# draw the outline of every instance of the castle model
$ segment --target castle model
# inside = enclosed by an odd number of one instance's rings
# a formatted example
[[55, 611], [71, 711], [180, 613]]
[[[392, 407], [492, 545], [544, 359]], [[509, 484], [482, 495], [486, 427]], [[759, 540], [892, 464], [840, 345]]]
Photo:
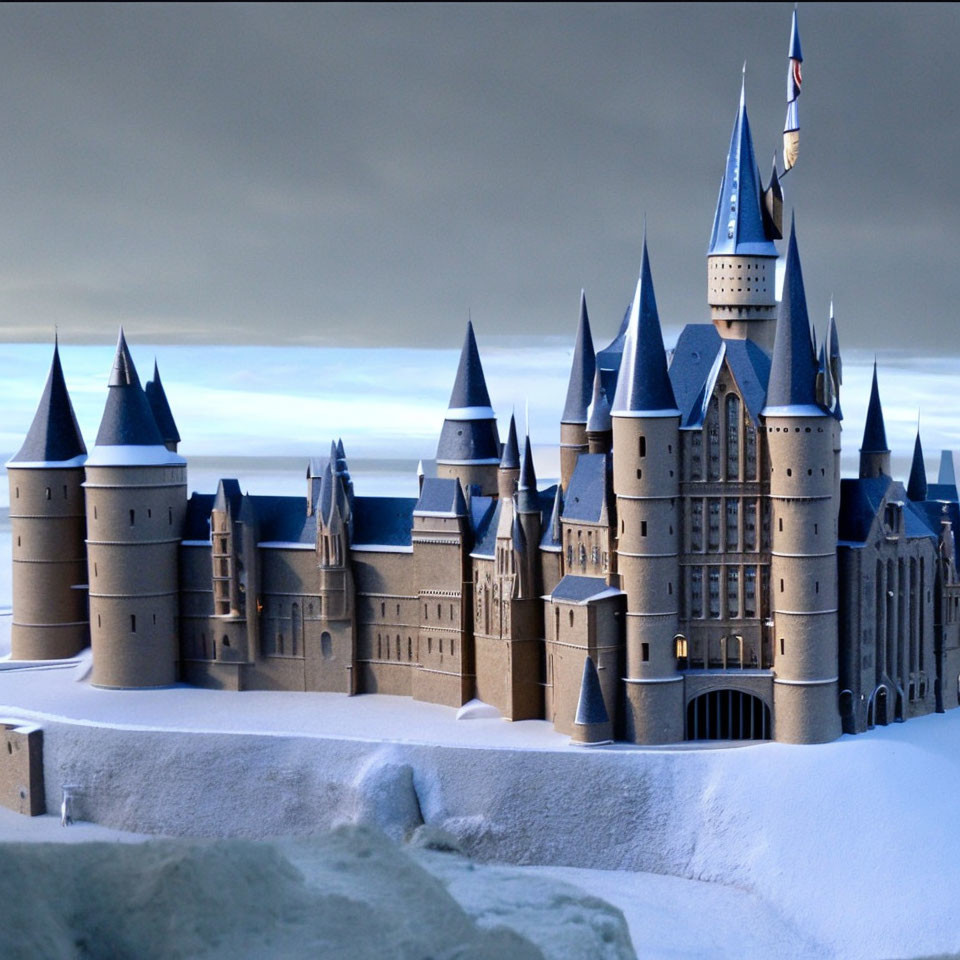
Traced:
[[818, 350], [808, 315], [795, 230], [788, 232], [782, 298], [777, 302], [775, 277], [783, 207], [776, 165], [768, 187], [762, 187], [741, 93], [707, 254], [709, 323], [688, 325], [672, 351], [665, 351], [646, 242], [632, 303], [613, 342], [596, 352], [583, 297], [560, 429], [560, 483], [539, 487], [528, 435], [521, 443], [512, 417], [502, 443], [472, 327], [469, 323], [435, 459], [421, 474], [419, 498], [355, 496], [342, 443], [307, 466], [305, 497], [249, 496], [234, 479], [221, 480], [216, 493], [187, 495], [186, 462], [177, 452], [179, 435], [158, 374], [143, 387], [121, 331], [98, 436], [88, 457], [56, 352], [37, 414], [21, 449], [8, 464], [13, 546], [13, 659], [64, 659], [91, 645], [93, 685], [114, 688], [159, 687], [180, 681], [215, 688], [394, 694], [457, 707], [477, 697], [511, 720], [544, 718], [577, 741], [658, 744], [701, 739], [767, 739], [806, 743], [957, 706], [960, 687], [960, 584], [956, 536], [960, 515], [951, 457], [945, 456], [938, 484], [927, 484], [919, 435], [907, 488], [892, 478], [875, 368], [857, 478], [840, 480], [842, 364], [833, 310]]

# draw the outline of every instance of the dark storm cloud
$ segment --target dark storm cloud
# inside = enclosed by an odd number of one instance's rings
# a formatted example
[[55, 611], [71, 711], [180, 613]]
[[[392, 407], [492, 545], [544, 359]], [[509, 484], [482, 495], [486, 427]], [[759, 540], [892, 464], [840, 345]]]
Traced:
[[[601, 336], [614, 328], [633, 289], [644, 211], [663, 322], [673, 325], [705, 318], [705, 247], [738, 93], [741, 62], [748, 59], [748, 102], [760, 166], [765, 177], [782, 128], [790, 5], [590, 6], [10, 6], [0, 7], [0, 337], [45, 340], [56, 322], [67, 339], [109, 340], [122, 320], [138, 340], [457, 344], [470, 307], [481, 339], [507, 333], [572, 335], [582, 285]], [[795, 206], [811, 313], [823, 318], [833, 291], [845, 344], [934, 346], [954, 332], [960, 281], [957, 266], [960, 10], [956, 5], [807, 5], [799, 10], [805, 58], [800, 162], [785, 182], [788, 204]]]

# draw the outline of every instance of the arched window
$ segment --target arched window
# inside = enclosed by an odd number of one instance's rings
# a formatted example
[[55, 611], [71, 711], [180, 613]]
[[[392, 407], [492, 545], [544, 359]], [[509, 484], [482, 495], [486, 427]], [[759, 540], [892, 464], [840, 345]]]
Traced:
[[718, 398], [714, 395], [710, 401], [706, 421], [707, 451], [707, 466], [708, 480], [719, 480], [721, 476], [720, 425], [719, 418], [719, 405]]
[[327, 631], [323, 631], [321, 635], [321, 654], [324, 660], [329, 660], [333, 658], [332, 639], [330, 633]]

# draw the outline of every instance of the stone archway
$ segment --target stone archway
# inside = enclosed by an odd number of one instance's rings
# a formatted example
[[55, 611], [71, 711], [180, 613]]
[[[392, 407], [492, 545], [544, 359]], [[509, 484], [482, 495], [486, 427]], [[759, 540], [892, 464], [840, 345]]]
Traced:
[[772, 732], [770, 709], [760, 698], [745, 692], [733, 689], [721, 689], [707, 692], [690, 700], [687, 709], [685, 740], [757, 740], [770, 739]]

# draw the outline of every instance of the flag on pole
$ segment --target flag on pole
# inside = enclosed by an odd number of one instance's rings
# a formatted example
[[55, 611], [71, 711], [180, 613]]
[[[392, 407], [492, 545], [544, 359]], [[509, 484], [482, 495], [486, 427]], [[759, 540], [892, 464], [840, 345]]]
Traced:
[[800, 95], [802, 82], [801, 65], [803, 60], [797, 22], [796, 6], [793, 13], [788, 62], [787, 95], [787, 110], [783, 136], [784, 172], [794, 166], [798, 155], [799, 141], [799, 122], [797, 101]]

